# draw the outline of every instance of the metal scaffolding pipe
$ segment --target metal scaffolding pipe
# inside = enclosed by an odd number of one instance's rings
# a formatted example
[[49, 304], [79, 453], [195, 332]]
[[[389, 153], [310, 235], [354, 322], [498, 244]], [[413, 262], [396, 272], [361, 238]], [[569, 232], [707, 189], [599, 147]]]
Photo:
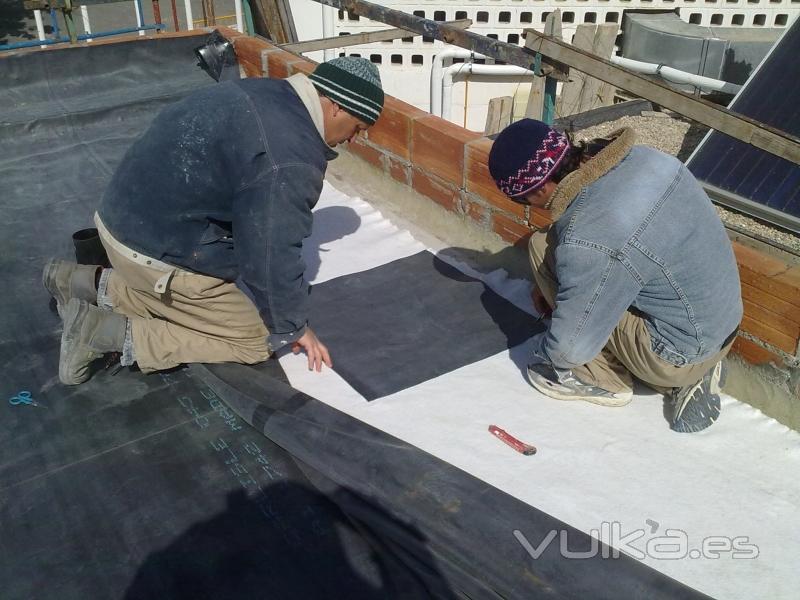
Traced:
[[[37, 9], [33, 11], [34, 13], [35, 21], [37, 29], [38, 39], [41, 40], [45, 40], [46, 38], [41, 11]], [[41, 45], [42, 49], [46, 45]]]
[[236, 23], [236, 29], [241, 33], [245, 33], [245, 29], [244, 24], [243, 17], [242, 0], [234, 0], [235, 15]]
[[[334, 9], [324, 5], [321, 5], [321, 12], [323, 32], [323, 38], [329, 38], [335, 35]], [[336, 55], [334, 48], [324, 49], [323, 56], [325, 61], [332, 60]]]
[[[156, 24], [152, 25], [145, 25], [141, 27], [134, 27], [80, 35], [77, 36], [78, 41], [84, 41], [93, 38], [105, 37], [127, 33], [131, 33], [146, 30], [158, 30], [166, 27], [162, 24]], [[10, 50], [36, 46], [43, 45], [51, 45], [70, 41], [70, 37], [60, 37], [56, 38], [51, 38], [43, 40], [37, 40], [0, 45], [0, 50]]]
[[134, 0], [134, 5], [137, 22], [137, 28], [139, 28], [139, 35], [142, 36], [146, 33], [140, 29], [144, 24], [144, 18], [142, 5], [140, 0]]
[[192, 9], [191, 0], [184, 0], [184, 10], [187, 21], [187, 30], [193, 30], [194, 28], [193, 16]]

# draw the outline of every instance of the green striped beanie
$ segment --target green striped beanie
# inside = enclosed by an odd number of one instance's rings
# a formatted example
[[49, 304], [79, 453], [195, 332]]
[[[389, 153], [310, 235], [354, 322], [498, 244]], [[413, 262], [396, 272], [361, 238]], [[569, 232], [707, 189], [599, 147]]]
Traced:
[[384, 97], [378, 69], [367, 59], [355, 57], [340, 57], [322, 63], [308, 76], [319, 92], [340, 106], [349, 113], [370, 125], [374, 124], [380, 115], [384, 102]]

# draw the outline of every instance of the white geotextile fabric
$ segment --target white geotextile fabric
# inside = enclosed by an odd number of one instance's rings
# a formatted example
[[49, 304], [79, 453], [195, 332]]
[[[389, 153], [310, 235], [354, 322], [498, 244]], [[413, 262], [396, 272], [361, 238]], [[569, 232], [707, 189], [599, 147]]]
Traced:
[[[800, 435], [734, 398], [723, 396], [721, 417], [712, 427], [698, 434], [678, 434], [670, 431], [662, 413], [662, 398], [643, 387], [626, 408], [606, 408], [582, 402], [562, 402], [540, 395], [524, 379], [527, 343], [389, 396], [368, 402], [334, 371], [308, 372], [305, 356], [281, 355], [281, 363], [294, 387], [356, 418], [412, 444], [583, 531], [636, 556], [650, 566], [702, 592], [718, 598], [798, 598], [800, 586]], [[407, 232], [397, 229], [366, 202], [345, 196], [327, 183], [316, 211], [332, 206], [351, 208], [360, 218], [359, 228], [339, 239], [326, 242], [318, 249], [321, 263], [314, 283], [368, 269], [426, 249]], [[492, 289], [528, 310], [529, 284], [496, 272], [482, 278]], [[524, 457], [492, 437], [486, 430], [492, 423], [538, 448], [536, 456]], [[331, 238], [316, 230], [306, 247], [310, 254], [318, 250], [314, 240]], [[579, 540], [567, 541], [568, 549], [583, 550]], [[543, 540], [527, 539], [534, 550]], [[471, 275], [478, 274], [462, 265], [457, 265]], [[517, 526], [524, 535], [526, 523]], [[614, 543], [621, 538], [631, 544]]]

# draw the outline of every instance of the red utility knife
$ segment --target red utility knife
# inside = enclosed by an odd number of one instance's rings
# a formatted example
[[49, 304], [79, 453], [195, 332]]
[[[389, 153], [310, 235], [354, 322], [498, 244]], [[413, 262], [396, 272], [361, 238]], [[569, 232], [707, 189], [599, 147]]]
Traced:
[[490, 425], [488, 429], [490, 433], [518, 452], [527, 456], [535, 454], [537, 450], [535, 446], [523, 442], [507, 433], [506, 431], [494, 425]]

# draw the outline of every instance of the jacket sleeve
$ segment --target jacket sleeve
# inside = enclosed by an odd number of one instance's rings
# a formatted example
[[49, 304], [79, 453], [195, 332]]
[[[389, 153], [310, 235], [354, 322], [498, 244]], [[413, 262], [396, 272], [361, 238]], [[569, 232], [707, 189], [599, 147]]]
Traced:
[[273, 350], [294, 341], [303, 335], [308, 318], [308, 285], [304, 278], [305, 264], [302, 254], [303, 240], [310, 235], [312, 226], [312, 209], [318, 200], [322, 189], [323, 173], [305, 163], [276, 167], [252, 184], [236, 193], [233, 203], [233, 222], [234, 246], [239, 266], [240, 278], [236, 283], [255, 303], [270, 334], [269, 343]]
[[556, 249], [555, 256], [556, 276], [559, 281], [555, 307], [549, 329], [534, 339], [533, 354], [546, 359], [555, 367], [561, 369], [570, 369], [587, 363], [600, 353], [625, 312], [632, 304], [641, 288], [637, 280], [628, 270], [620, 259], [596, 248], [573, 244], [560, 244]]

